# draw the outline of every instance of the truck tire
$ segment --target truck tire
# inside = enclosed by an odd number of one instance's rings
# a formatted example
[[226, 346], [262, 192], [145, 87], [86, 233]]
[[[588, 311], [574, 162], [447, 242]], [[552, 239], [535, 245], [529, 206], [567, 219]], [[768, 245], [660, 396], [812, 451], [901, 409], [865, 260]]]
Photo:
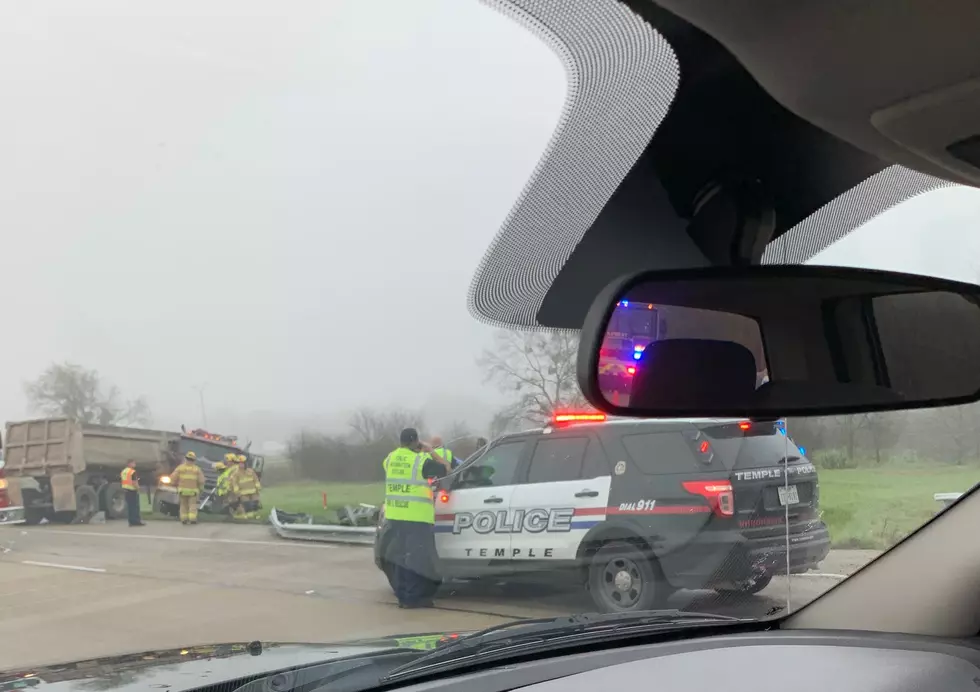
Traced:
[[664, 602], [670, 593], [660, 572], [659, 565], [635, 546], [624, 541], [612, 541], [601, 546], [592, 557], [588, 570], [588, 588], [593, 601], [600, 612], [635, 612], [654, 609]]
[[108, 519], [119, 519], [127, 516], [127, 508], [125, 492], [120, 483], [114, 482], [105, 485], [102, 490], [102, 499], [101, 506]]
[[75, 521], [80, 522], [87, 522], [99, 509], [99, 503], [98, 494], [92, 486], [88, 485], [81, 485], [76, 488], [75, 493], [76, 506], [75, 517]]

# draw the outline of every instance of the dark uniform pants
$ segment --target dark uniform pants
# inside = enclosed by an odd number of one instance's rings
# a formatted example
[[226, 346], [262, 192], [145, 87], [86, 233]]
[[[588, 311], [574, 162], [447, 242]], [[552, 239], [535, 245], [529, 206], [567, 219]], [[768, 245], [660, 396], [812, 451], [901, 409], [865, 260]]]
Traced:
[[138, 525], [141, 523], [140, 510], [140, 495], [138, 490], [125, 490], [125, 496], [127, 509], [128, 521], [130, 526]]
[[430, 600], [434, 595], [441, 581], [436, 574], [435, 563], [436, 556], [433, 525], [419, 522], [389, 520], [390, 537], [385, 561], [389, 564], [386, 574], [400, 604], [413, 605]]

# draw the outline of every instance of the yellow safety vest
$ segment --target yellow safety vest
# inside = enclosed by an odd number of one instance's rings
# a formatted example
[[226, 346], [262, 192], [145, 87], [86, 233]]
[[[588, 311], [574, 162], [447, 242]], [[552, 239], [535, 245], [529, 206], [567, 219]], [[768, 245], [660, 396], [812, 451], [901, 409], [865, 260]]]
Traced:
[[217, 480], [216, 485], [216, 491], [219, 496], [227, 495], [230, 491], [232, 486], [232, 475], [239, 469], [232, 467], [223, 472]]
[[422, 474], [424, 463], [432, 457], [425, 453], [417, 453], [401, 446], [390, 454], [383, 463], [386, 472], [385, 517], [391, 520], [409, 521], [433, 524], [435, 516], [431, 486]]
[[133, 468], [125, 467], [121, 473], [121, 485], [123, 489], [139, 491], [139, 489], [135, 479], [136, 472]]
[[452, 451], [444, 447], [434, 448], [434, 451], [440, 454], [442, 458], [447, 464], [452, 464], [453, 456]]
[[184, 495], [195, 495], [199, 493], [204, 484], [204, 478], [203, 473], [199, 467], [193, 464], [184, 462], [177, 466], [173, 474], [179, 494]]

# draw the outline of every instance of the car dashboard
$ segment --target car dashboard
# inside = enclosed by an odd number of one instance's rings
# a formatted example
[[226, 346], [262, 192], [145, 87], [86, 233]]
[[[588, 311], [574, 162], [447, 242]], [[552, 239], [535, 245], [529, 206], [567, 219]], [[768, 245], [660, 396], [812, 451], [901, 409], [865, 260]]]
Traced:
[[[449, 672], [419, 680], [389, 683], [383, 688], [419, 692], [463, 687], [469, 692], [501, 692], [521, 688], [523, 692], [593, 692], [597, 690], [640, 689], [743, 692], [875, 692], [975, 691], [980, 685], [980, 647], [973, 641], [878, 633], [773, 630], [753, 633], [703, 637], [611, 648], [512, 662], [497, 663], [464, 672]], [[269, 675], [237, 688], [237, 692], [350, 692], [376, 688], [355, 671], [366, 663], [345, 666], [353, 675], [335, 675], [336, 667], [317, 684], [314, 676]]]

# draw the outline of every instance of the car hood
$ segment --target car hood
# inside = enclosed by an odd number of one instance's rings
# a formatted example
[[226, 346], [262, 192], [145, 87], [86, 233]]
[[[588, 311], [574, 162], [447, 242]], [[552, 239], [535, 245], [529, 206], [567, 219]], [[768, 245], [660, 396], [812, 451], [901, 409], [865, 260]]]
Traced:
[[415, 649], [433, 649], [441, 642], [465, 633], [428, 633], [378, 639], [349, 641], [336, 644], [307, 644], [264, 642], [222, 644], [140, 652], [0, 673], [0, 692], [109, 692], [180, 692], [204, 686], [287, 669], [380, 652], [394, 648]]

